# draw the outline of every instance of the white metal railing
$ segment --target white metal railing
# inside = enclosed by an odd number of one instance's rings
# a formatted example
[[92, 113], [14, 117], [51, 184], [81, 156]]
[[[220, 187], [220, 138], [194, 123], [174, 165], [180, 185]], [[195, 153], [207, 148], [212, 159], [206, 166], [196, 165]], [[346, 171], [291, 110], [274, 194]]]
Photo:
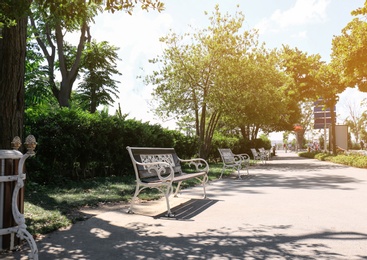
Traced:
[[[33, 237], [26, 229], [25, 219], [23, 214], [19, 211], [18, 204], [18, 196], [20, 191], [24, 186], [24, 181], [27, 175], [23, 172], [25, 160], [29, 157], [35, 155], [34, 150], [37, 144], [33, 135], [29, 135], [26, 139], [25, 145], [28, 151], [24, 154], [18, 151], [18, 150], [21, 145], [21, 141], [19, 137], [14, 137], [12, 144], [13, 150], [0, 150], [0, 160], [1, 164], [0, 171], [0, 217], [0, 241], [2, 244], [2, 236], [10, 234], [11, 238], [10, 245], [11, 250], [14, 245], [14, 235], [16, 235], [19, 239], [27, 241], [30, 247], [29, 259], [38, 260], [38, 251], [37, 246]], [[3, 227], [4, 203], [4, 184], [7, 182], [16, 182], [12, 195], [11, 204], [12, 215], [16, 224], [11, 227]], [[5, 166], [6, 160], [19, 160], [16, 175], [9, 175], [9, 173], [5, 172]]]

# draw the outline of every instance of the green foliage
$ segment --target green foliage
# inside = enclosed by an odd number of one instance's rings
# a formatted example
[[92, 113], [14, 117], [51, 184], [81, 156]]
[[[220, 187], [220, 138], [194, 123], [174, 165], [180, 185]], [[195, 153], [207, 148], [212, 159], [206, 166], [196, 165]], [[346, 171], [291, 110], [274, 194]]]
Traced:
[[300, 157], [311, 158], [311, 159], [315, 158], [321, 160], [322, 160], [321, 158], [322, 156], [320, 152], [300, 152], [299, 155]]
[[329, 158], [329, 162], [330, 161], [334, 163], [337, 163], [354, 167], [361, 168], [367, 168], [367, 157], [366, 155], [356, 154], [352, 153], [354, 154], [345, 155], [347, 154], [339, 154], [335, 156]]
[[334, 37], [332, 44], [332, 57], [339, 65], [339, 72], [343, 77], [343, 82], [345, 86], [353, 87], [357, 85], [360, 91], [367, 92], [367, 84], [365, 77], [367, 70], [365, 65], [367, 61], [367, 56], [365, 55], [367, 36], [367, 23], [365, 18], [367, 13], [367, 1], [363, 7], [351, 12], [356, 17], [344, 27], [340, 36]]
[[113, 175], [120, 176], [133, 173], [131, 162], [125, 146], [170, 147], [177, 147], [177, 153], [184, 158], [191, 158], [198, 152], [196, 139], [183, 136], [180, 132], [164, 129], [158, 125], [152, 125], [131, 119], [120, 118], [119, 116], [110, 116], [104, 113], [96, 113], [92, 114], [81, 110], [64, 108], [56, 110], [43, 110], [27, 109], [26, 118], [27, 133], [31, 133], [36, 137], [38, 144], [36, 157], [29, 161], [28, 169], [31, 173], [31, 179], [40, 183], [61, 182], [70, 179], [83, 179], [98, 176], [108, 176]]
[[84, 109], [94, 113], [99, 105], [112, 105], [119, 92], [117, 84], [120, 82], [113, 79], [113, 75], [122, 75], [117, 69], [116, 61], [119, 60], [117, 53], [118, 48], [110, 45], [105, 41], [98, 43], [94, 40], [86, 44], [86, 48], [83, 52], [81, 67], [81, 71], [85, 73], [83, 79], [78, 86], [78, 93], [77, 97], [81, 105], [84, 105]]
[[314, 158], [323, 161], [329, 161], [334, 163], [346, 165], [359, 168], [367, 168], [367, 156], [365, 155], [356, 153], [344, 154], [333, 155], [328, 153], [316, 152], [303, 152], [298, 154], [300, 155], [298, 156], [309, 158]]
[[230, 148], [234, 154], [238, 154], [245, 153], [252, 157], [251, 148], [264, 148], [268, 151], [271, 147], [271, 143], [269, 139], [264, 137], [262, 138], [251, 140], [245, 140], [241, 138], [237, 135], [225, 135], [221, 133], [216, 132], [213, 137], [212, 145], [211, 146], [211, 150], [208, 159], [212, 162], [216, 162], [220, 160], [220, 155], [217, 148]]
[[[268, 65], [263, 71], [267, 59], [264, 48], [258, 51], [261, 47], [257, 40], [257, 32], [253, 30], [242, 30], [242, 25], [245, 18], [242, 13], [238, 12], [232, 17], [228, 14], [222, 15], [217, 4], [213, 13], [209, 18], [210, 26], [205, 29], [197, 30], [193, 33], [187, 33], [181, 36], [172, 32], [160, 40], [167, 46], [162, 56], [152, 61], [154, 63], [161, 63], [158, 71], [154, 72], [146, 78], [146, 82], [155, 85], [154, 95], [158, 103], [156, 113], [162, 117], [174, 115], [187, 119], [189, 114], [193, 119], [195, 132], [199, 139], [200, 148], [199, 153], [201, 157], [208, 158], [214, 131], [223, 115], [238, 124], [238, 120], [242, 118], [253, 121], [259, 118], [271, 118], [275, 115], [270, 113], [260, 116], [261, 112], [256, 113], [257, 110], [268, 111], [268, 102], [255, 102], [266, 96], [275, 98], [275, 102], [282, 102], [281, 95], [274, 95], [284, 83], [275, 67], [270, 70]], [[251, 105], [257, 107], [251, 110]], [[275, 84], [278, 88], [273, 91]], [[266, 122], [275, 122], [270, 119]], [[258, 88], [263, 90], [260, 94]]]
[[213, 137], [211, 148], [211, 151], [208, 158], [211, 161], [216, 161], [220, 160], [220, 155], [218, 149], [221, 148], [231, 148], [234, 153], [238, 153], [240, 149], [240, 138], [236, 136], [230, 136], [226, 135], [216, 132]]

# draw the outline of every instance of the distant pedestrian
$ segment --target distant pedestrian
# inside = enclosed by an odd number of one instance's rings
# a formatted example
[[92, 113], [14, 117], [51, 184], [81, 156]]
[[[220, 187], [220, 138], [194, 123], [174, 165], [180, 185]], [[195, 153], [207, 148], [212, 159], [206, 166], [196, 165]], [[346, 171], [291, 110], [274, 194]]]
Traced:
[[284, 142], [283, 147], [285, 151], [286, 154], [287, 152], [287, 144], [285, 143]]
[[360, 144], [361, 150], [364, 150], [364, 143], [361, 139]]

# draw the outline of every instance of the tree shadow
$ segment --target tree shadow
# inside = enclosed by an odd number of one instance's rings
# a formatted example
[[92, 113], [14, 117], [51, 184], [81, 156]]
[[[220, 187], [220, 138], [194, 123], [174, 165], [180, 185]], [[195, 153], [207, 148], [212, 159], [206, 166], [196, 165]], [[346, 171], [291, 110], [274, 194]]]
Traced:
[[[287, 230], [293, 228], [289, 226], [269, 226], [263, 225], [257, 226], [247, 225], [234, 229], [226, 227], [216, 227], [191, 234], [184, 234], [185, 226], [181, 225], [176, 236], [164, 236], [165, 222], [160, 220], [155, 224], [149, 224], [141, 222], [132, 222], [123, 227], [115, 226], [108, 222], [95, 217], [90, 220], [73, 225], [70, 230], [58, 231], [56, 235], [51, 235], [38, 242], [40, 252], [39, 258], [44, 260], [51, 259], [119, 259], [243, 259], [349, 259], [367, 259], [367, 255], [345, 255], [341, 252], [337, 252], [329, 245], [330, 241], [340, 243], [367, 242], [367, 234], [355, 232], [324, 232], [295, 235], [286, 235]], [[54, 239], [57, 235], [58, 240]]]
[[294, 176], [281, 174], [277, 172], [273, 173], [259, 173], [255, 171], [248, 176], [242, 179], [235, 179], [236, 177], [222, 179], [223, 185], [210, 186], [211, 192], [215, 193], [220, 191], [223, 196], [226, 192], [225, 186], [231, 185], [230, 193], [237, 192], [251, 193], [251, 194], [264, 192], [260, 189], [253, 189], [256, 188], [275, 187], [283, 189], [298, 189], [321, 190], [329, 189], [346, 190], [354, 190], [354, 186], [348, 186], [348, 184], [364, 183], [366, 181], [351, 177], [339, 175], [335, 175], [315, 174], [311, 175], [303, 174], [298, 174]]

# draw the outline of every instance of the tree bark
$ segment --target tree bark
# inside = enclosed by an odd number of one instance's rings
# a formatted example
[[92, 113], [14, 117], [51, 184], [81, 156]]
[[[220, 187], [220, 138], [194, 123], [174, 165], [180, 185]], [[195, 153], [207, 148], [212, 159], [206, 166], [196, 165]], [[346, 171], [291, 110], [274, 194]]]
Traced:
[[0, 38], [0, 139], [0, 149], [10, 149], [12, 140], [15, 136], [19, 136], [22, 140], [23, 132], [24, 104], [24, 93], [25, 91], [24, 84], [26, 48], [27, 24], [27, 17], [24, 17], [17, 20], [17, 25], [8, 28], [4, 27], [2, 31], [2, 38]]

